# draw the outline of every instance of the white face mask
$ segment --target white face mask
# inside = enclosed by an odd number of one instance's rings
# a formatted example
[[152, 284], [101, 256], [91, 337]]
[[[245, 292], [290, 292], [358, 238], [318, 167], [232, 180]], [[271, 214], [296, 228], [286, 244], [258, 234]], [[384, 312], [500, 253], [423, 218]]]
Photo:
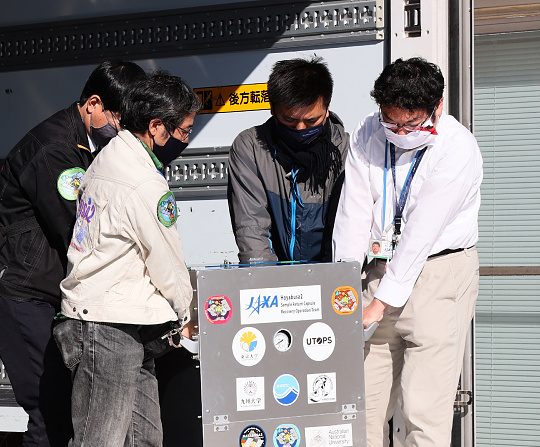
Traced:
[[422, 146], [430, 145], [434, 144], [437, 135], [425, 130], [416, 130], [408, 133], [404, 135], [399, 135], [391, 130], [383, 127], [386, 137], [386, 139], [397, 147], [402, 149], [409, 150], [415, 149]]

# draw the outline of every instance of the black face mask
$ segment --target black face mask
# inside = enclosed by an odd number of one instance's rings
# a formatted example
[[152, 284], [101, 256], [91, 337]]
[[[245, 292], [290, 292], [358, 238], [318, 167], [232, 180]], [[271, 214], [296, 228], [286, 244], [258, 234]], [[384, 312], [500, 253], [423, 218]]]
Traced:
[[323, 132], [324, 124], [322, 124], [312, 127], [300, 130], [290, 128], [283, 124], [277, 119], [275, 119], [276, 123], [276, 130], [280, 136], [292, 149], [301, 150], [311, 144], [320, 137]]
[[109, 123], [108, 123], [101, 127], [97, 128], [92, 125], [92, 114], [90, 117], [90, 136], [97, 150], [100, 150], [109, 143], [110, 140], [115, 137], [118, 133], [118, 129]]
[[173, 161], [185, 150], [188, 145], [188, 142], [183, 142], [175, 138], [171, 135], [163, 147], [155, 143], [154, 144], [153, 153], [163, 164], [165, 166], [169, 165]]

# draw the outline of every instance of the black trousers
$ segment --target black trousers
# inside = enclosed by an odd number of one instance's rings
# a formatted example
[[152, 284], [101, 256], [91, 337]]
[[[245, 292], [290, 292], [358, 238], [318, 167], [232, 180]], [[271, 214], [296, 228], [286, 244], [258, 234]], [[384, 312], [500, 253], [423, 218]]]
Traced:
[[23, 436], [23, 447], [62, 447], [67, 445], [72, 433], [70, 408], [71, 390], [71, 380], [69, 371], [64, 365], [57, 347], [52, 337], [52, 321], [57, 309], [47, 303], [33, 300], [23, 301], [0, 297], [0, 357], [6, 368], [17, 402], [29, 415], [28, 429]]
[[196, 361], [192, 360], [191, 354], [181, 347], [174, 350], [162, 357], [155, 360], [159, 391], [161, 415], [163, 430], [163, 447], [202, 447], [201, 393], [200, 370]]

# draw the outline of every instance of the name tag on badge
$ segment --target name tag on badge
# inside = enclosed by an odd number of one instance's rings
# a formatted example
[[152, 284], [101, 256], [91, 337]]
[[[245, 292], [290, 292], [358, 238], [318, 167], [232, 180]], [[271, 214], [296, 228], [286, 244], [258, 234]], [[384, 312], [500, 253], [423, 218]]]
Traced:
[[392, 244], [391, 240], [383, 239], [370, 239], [369, 246], [369, 250], [368, 255], [372, 258], [391, 260], [393, 252], [392, 248]]

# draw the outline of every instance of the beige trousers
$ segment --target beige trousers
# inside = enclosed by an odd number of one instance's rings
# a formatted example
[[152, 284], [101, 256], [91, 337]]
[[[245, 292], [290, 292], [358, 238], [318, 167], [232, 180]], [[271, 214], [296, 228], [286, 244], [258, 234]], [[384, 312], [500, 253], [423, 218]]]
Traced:
[[[365, 377], [368, 447], [388, 446], [388, 421], [392, 416], [397, 402], [402, 406], [406, 431], [405, 447], [450, 447], [454, 400], [463, 360], [466, 337], [474, 311], [479, 285], [479, 265], [476, 247], [464, 251], [429, 259], [426, 263], [405, 306], [400, 308], [388, 307], [378, 329], [365, 346]], [[367, 267], [364, 288], [365, 305], [370, 303], [385, 270], [385, 262], [373, 260]]]

